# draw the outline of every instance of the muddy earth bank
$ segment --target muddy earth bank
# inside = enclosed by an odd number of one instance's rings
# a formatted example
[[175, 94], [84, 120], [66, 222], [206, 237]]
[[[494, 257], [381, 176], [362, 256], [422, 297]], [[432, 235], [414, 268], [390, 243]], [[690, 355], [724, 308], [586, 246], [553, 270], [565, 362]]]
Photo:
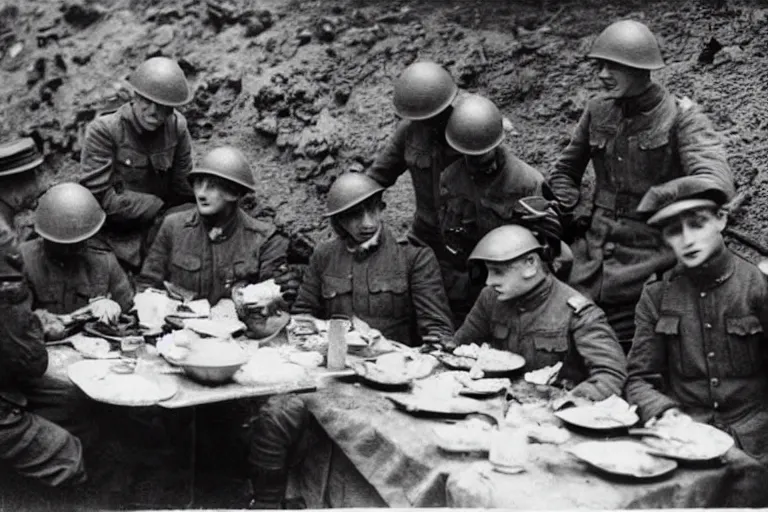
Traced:
[[[195, 91], [194, 101], [181, 109], [189, 121], [197, 158], [219, 144], [238, 145], [251, 159], [260, 190], [244, 202], [254, 216], [272, 220], [292, 239], [291, 259], [305, 262], [313, 246], [331, 233], [320, 215], [326, 192], [339, 172], [366, 169], [393, 129], [397, 119], [391, 107], [392, 82], [407, 65], [418, 59], [432, 59], [447, 67], [464, 89], [486, 95], [496, 102], [506, 116], [507, 139], [522, 159], [548, 174], [588, 98], [599, 90], [593, 69], [584, 57], [596, 35], [611, 21], [627, 17], [645, 22], [659, 37], [668, 66], [655, 76], [680, 96], [689, 96], [705, 108], [726, 142], [739, 189], [747, 196], [732, 221], [737, 235], [754, 247], [768, 246], [768, 192], [765, 85], [768, 81], [768, 10], [760, 2], [711, 0], [647, 1], [516, 1], [508, 0], [423, 1], [163, 0], [6, 0], [0, 3], [0, 140], [20, 135], [33, 136], [44, 149], [46, 160], [42, 176], [46, 185], [77, 178], [79, 155], [86, 124], [101, 112], [111, 110], [130, 97], [124, 81], [131, 69], [150, 56], [165, 55], [179, 60]], [[386, 196], [388, 220], [397, 232], [404, 232], [413, 210], [410, 183], [405, 175]], [[750, 259], [760, 258], [759, 252], [730, 237], [733, 246]], [[32, 212], [24, 212], [16, 222], [30, 225]], [[590, 179], [586, 182], [584, 208], [588, 208]]]

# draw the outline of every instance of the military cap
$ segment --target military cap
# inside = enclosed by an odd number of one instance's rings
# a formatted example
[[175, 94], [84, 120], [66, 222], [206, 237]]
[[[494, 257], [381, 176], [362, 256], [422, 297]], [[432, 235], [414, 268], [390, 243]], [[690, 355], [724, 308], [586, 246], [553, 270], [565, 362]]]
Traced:
[[3, 144], [0, 144], [0, 176], [10, 175], [20, 173], [38, 166], [43, 162], [43, 157], [32, 138], [23, 138]]
[[686, 176], [671, 180], [663, 184], [652, 187], [646, 192], [637, 208], [637, 213], [649, 215], [648, 224], [658, 226], [685, 211], [705, 207], [718, 208], [727, 202], [728, 198], [727, 194], [720, 185], [708, 178], [697, 176]]

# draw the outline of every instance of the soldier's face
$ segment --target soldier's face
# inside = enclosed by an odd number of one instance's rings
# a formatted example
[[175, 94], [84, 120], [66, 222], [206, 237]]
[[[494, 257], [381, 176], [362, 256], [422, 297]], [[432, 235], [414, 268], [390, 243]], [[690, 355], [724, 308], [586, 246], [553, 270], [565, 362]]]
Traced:
[[486, 262], [488, 273], [486, 281], [486, 285], [492, 287], [498, 294], [497, 300], [501, 301], [506, 301], [515, 299], [523, 295], [532, 289], [538, 283], [534, 279], [538, 273], [536, 256], [531, 253], [510, 262]]
[[85, 241], [72, 244], [62, 244], [46, 240], [44, 242], [45, 252], [54, 259], [66, 261], [76, 257], [80, 256], [86, 244]]
[[726, 215], [720, 212], [715, 212], [709, 208], [702, 208], [684, 212], [663, 226], [662, 234], [666, 243], [671, 247], [676, 256], [677, 260], [687, 268], [695, 268], [705, 263], [722, 248], [724, 244], [722, 234], [726, 224]]
[[164, 124], [166, 120], [173, 111], [173, 107], [161, 105], [141, 96], [136, 94], [133, 104], [133, 110], [139, 124], [145, 131], [154, 131]]
[[240, 197], [229, 188], [224, 181], [214, 176], [201, 175], [193, 177], [192, 184], [193, 190], [200, 215], [207, 216], [215, 215], [221, 213], [231, 205], [237, 202]]
[[357, 244], [361, 244], [371, 239], [381, 227], [381, 219], [383, 208], [383, 204], [379, 196], [375, 196], [338, 215], [337, 219], [338, 223], [351, 237]]
[[648, 72], [605, 60], [597, 60], [598, 72], [598, 77], [603, 87], [608, 98], [618, 98], [634, 96], [641, 93], [643, 89], [647, 86], [647, 80]]

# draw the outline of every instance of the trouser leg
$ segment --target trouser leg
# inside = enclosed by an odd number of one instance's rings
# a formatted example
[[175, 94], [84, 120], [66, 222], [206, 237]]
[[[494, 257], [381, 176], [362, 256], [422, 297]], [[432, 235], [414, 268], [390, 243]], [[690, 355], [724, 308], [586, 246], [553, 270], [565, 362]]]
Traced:
[[253, 490], [253, 498], [250, 508], [279, 508], [284, 498], [289, 468], [300, 460], [303, 455], [302, 441], [308, 424], [309, 413], [302, 399], [295, 395], [280, 395], [271, 398], [262, 406], [252, 426], [249, 454], [249, 465]]
[[0, 402], [0, 459], [21, 475], [35, 479], [51, 487], [59, 487], [80, 484], [86, 480], [81, 442], [77, 438], [59, 426], [42, 417], [11, 405]]

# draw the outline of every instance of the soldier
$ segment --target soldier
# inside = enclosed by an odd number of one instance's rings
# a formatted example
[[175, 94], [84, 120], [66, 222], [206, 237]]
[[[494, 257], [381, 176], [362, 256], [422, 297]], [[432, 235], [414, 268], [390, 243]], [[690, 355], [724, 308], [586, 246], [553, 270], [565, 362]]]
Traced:
[[636, 310], [636, 331], [629, 357], [629, 377], [626, 390], [628, 400], [637, 405], [641, 420], [649, 424], [682, 422], [694, 420], [710, 424], [729, 433], [740, 448], [765, 464], [768, 460], [766, 433], [768, 425], [768, 347], [765, 340], [768, 329], [768, 283], [758, 268], [727, 249], [722, 235], [728, 217], [724, 207], [730, 191], [723, 188], [722, 183], [694, 177], [682, 177], [652, 188], [644, 196], [638, 208], [641, 214], [652, 214], [647, 223], [658, 230], [676, 257], [678, 265], [659, 279], [645, 285]]
[[309, 267], [292, 310], [293, 314], [310, 314], [318, 318], [327, 319], [334, 315], [357, 316], [381, 332], [386, 337], [412, 346], [419, 345], [424, 337], [435, 339], [452, 336], [453, 331], [449, 311], [438, 264], [430, 248], [413, 246], [404, 241], [397, 241], [381, 219], [383, 208], [382, 196], [384, 188], [364, 174], [346, 173], [337, 178], [328, 193], [326, 214], [337, 237], [318, 246], [311, 257]]
[[393, 102], [396, 113], [402, 118], [393, 135], [366, 174], [385, 187], [393, 185], [404, 172], [410, 171], [416, 199], [416, 211], [408, 237], [415, 243], [432, 248], [438, 258], [442, 260], [445, 247], [440, 234], [438, 219], [439, 179], [443, 170], [461, 156], [445, 141], [445, 128], [453, 108], [452, 104], [458, 93], [458, 88], [450, 74], [443, 68], [434, 62], [417, 62], [407, 67], [395, 83]]
[[[253, 174], [245, 156], [237, 148], [220, 147], [209, 152], [189, 174], [197, 204], [196, 210], [173, 213], [165, 218], [137, 280], [140, 290], [150, 286], [162, 288], [164, 280], [192, 292], [199, 298], [205, 298], [213, 305], [221, 299], [230, 297], [232, 288], [241, 283], [254, 283], [274, 278], [286, 297], [295, 296], [299, 284], [294, 273], [284, 270], [288, 240], [278, 233], [274, 226], [252, 218], [238, 206], [238, 200], [247, 192], [255, 189]], [[284, 447], [292, 445], [292, 441], [305, 427], [308, 416], [301, 399], [293, 395], [278, 395], [266, 401], [258, 400], [246, 405], [253, 405], [260, 410], [252, 422], [248, 460], [254, 492], [251, 507], [279, 508], [285, 490]], [[243, 424], [242, 411], [215, 406], [208, 417], [225, 415], [238, 425]]]
[[192, 205], [193, 195], [186, 177], [192, 167], [191, 139], [184, 116], [173, 108], [189, 103], [193, 96], [183, 72], [176, 62], [166, 57], [154, 57], [144, 62], [130, 75], [128, 82], [134, 93], [133, 100], [112, 113], [98, 117], [87, 127], [81, 158], [82, 184], [91, 190], [107, 214], [107, 220], [101, 236], [114, 251], [119, 261], [132, 271], [138, 271], [151, 241], [154, 226], [158, 225], [163, 213], [174, 207], [178, 210]]
[[273, 278], [288, 292], [289, 283], [282, 281], [288, 243], [286, 238], [278, 233], [273, 225], [254, 219], [238, 206], [239, 199], [247, 193], [256, 189], [253, 174], [245, 156], [235, 147], [220, 147], [209, 152], [189, 174], [197, 204], [196, 210], [177, 212], [165, 217], [136, 282], [140, 290], [149, 287], [163, 288], [163, 282], [168, 281], [189, 291], [215, 305], [221, 298], [230, 298], [233, 285], [243, 282], [254, 283]]
[[[467, 268], [467, 257], [482, 237], [495, 228], [520, 218], [520, 211], [515, 207], [518, 200], [530, 196], [552, 196], [542, 174], [515, 156], [507, 145], [503, 144], [504, 134], [502, 114], [493, 102], [479, 95], [470, 95], [457, 103], [449, 119], [445, 133], [446, 142], [463, 156], [444, 169], [440, 177], [439, 218], [442, 236], [446, 246], [446, 259], [440, 262], [452, 311], [457, 325], [462, 322], [481, 290], [485, 279], [482, 264]], [[556, 248], [561, 244], [558, 237]]]
[[589, 102], [567, 147], [562, 154], [549, 178], [549, 183], [564, 213], [571, 214], [579, 201], [581, 183], [588, 161], [592, 161], [596, 176], [594, 206], [590, 220], [578, 219], [571, 228], [571, 235], [576, 234], [578, 224], [587, 224], [586, 233], [572, 244], [575, 262], [569, 282], [578, 290], [591, 298], [604, 309], [620, 340], [628, 347], [634, 329], [633, 312], [644, 282], [650, 275], [674, 265], [674, 255], [663, 244], [657, 231], [646, 225], [635, 210], [642, 196], [650, 187], [684, 175], [704, 175], [720, 184], [727, 195], [733, 194], [734, 186], [723, 146], [706, 116], [688, 99], [677, 100], [663, 87], [651, 79], [651, 71], [665, 66], [656, 39], [646, 26], [638, 22], [626, 20], [609, 25], [597, 38], [588, 56], [597, 62], [598, 76], [605, 90], [604, 95]]
[[560, 362], [564, 363], [555, 382], [571, 390], [573, 396], [595, 401], [604, 399], [611, 395], [621, 395], [626, 378], [626, 359], [613, 331], [607, 322], [604, 313], [591, 301], [551, 275], [540, 253], [542, 246], [530, 230], [517, 225], [506, 225], [493, 230], [480, 241], [469, 258], [485, 262], [488, 272], [487, 284], [455, 337], [455, 344], [483, 343], [488, 341], [494, 348], [518, 353], [525, 358], [527, 369], [534, 370]]
[[48, 339], [58, 339], [67, 331], [61, 316], [88, 306], [93, 316], [107, 323], [115, 323], [121, 313], [129, 310], [132, 304], [133, 292], [127, 277], [112, 253], [90, 245], [89, 241], [103, 225], [106, 215], [88, 189], [76, 183], [63, 183], [50, 188], [40, 199], [35, 216], [35, 230], [41, 238], [25, 242], [20, 247], [27, 279], [31, 286], [34, 307], [41, 320]]
[[0, 459], [17, 473], [37, 480], [48, 486], [59, 487], [80, 484], [86, 480], [81, 442], [78, 438], [48, 418], [57, 416], [62, 406], [56, 399], [59, 395], [57, 387], [53, 381], [44, 376], [48, 363], [48, 355], [44, 343], [42, 325], [31, 309], [32, 297], [25, 279], [21, 257], [18, 251], [17, 238], [13, 228], [13, 217], [22, 206], [34, 200], [37, 194], [35, 170], [44, 160], [30, 138], [22, 140], [0, 146], [0, 315], [3, 320], [0, 324]]

